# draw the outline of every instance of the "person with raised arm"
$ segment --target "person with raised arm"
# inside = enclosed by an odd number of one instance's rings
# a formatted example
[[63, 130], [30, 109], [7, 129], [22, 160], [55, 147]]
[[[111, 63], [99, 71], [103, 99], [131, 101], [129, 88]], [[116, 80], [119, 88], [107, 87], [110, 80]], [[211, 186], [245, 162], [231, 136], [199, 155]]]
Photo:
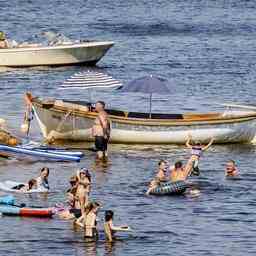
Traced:
[[214, 142], [214, 138], [211, 139], [207, 145], [202, 145], [200, 141], [196, 141], [195, 143], [191, 144], [192, 139], [192, 135], [191, 137], [190, 133], [186, 142], [186, 147], [190, 149], [191, 149], [191, 158], [190, 158], [193, 164], [193, 168], [191, 174], [198, 176], [200, 175], [199, 165], [199, 161], [202, 156], [203, 152], [207, 150], [212, 144]]

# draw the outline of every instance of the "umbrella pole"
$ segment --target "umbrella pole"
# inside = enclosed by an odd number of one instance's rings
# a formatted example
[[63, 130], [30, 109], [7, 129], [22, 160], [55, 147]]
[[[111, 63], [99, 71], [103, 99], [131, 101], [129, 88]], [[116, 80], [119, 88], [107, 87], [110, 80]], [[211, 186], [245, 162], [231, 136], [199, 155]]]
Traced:
[[150, 93], [150, 110], [149, 108], [150, 112], [149, 110], [149, 116], [151, 120], [152, 106], [152, 93]]

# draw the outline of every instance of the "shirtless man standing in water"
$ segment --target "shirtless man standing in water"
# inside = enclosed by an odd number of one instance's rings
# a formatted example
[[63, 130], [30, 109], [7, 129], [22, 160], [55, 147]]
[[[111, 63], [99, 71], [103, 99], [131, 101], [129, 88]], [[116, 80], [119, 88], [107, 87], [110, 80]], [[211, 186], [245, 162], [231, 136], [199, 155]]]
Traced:
[[110, 124], [108, 119], [108, 115], [105, 110], [105, 103], [102, 101], [98, 101], [96, 104], [95, 109], [98, 114], [97, 118], [95, 119], [95, 123], [93, 127], [92, 128], [92, 134], [95, 138], [95, 146], [97, 153], [98, 160], [99, 159], [103, 159], [107, 157], [107, 148], [110, 136]]

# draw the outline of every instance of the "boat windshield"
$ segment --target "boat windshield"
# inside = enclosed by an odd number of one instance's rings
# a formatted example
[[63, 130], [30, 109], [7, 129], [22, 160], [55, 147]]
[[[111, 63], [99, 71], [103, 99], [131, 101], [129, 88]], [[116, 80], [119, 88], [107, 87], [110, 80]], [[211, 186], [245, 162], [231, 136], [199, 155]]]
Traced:
[[47, 44], [51, 46], [56, 45], [71, 44], [76, 43], [69, 38], [60, 33], [56, 33], [51, 31], [41, 32], [42, 37], [47, 41]]

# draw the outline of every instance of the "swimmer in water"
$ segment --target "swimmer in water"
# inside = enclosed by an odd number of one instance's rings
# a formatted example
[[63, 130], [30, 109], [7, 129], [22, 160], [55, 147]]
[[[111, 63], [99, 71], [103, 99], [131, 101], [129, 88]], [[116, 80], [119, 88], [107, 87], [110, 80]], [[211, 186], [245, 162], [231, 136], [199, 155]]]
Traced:
[[108, 211], [105, 211], [105, 215], [104, 230], [106, 238], [109, 242], [112, 242], [115, 238], [115, 233], [119, 231], [130, 231], [130, 230], [129, 226], [125, 225], [119, 226], [114, 226], [113, 224], [114, 212], [110, 210], [106, 210]]
[[49, 174], [49, 168], [47, 167], [43, 167], [40, 172], [40, 176], [37, 178], [36, 179], [37, 185], [37, 189], [48, 189], [48, 190], [50, 189], [48, 180]]
[[78, 225], [84, 228], [85, 232], [85, 238], [93, 239], [97, 239], [98, 235], [97, 226], [97, 214], [99, 209], [101, 205], [99, 203], [95, 202], [90, 202], [84, 207], [82, 216], [75, 222]]
[[164, 182], [168, 181], [168, 177], [166, 175], [167, 170], [168, 166], [167, 167], [168, 162], [164, 160], [160, 160], [158, 164], [158, 168], [157, 173], [155, 178], [159, 180], [160, 182]]
[[88, 204], [89, 200], [89, 196], [91, 189], [91, 176], [89, 172], [86, 168], [83, 168], [77, 172], [78, 185], [77, 186], [76, 197], [78, 198], [80, 206], [81, 211], [82, 209], [82, 214], [85, 213], [83, 212], [86, 205]]
[[234, 160], [229, 160], [226, 164], [225, 176], [228, 177], [235, 177], [239, 176], [239, 172], [236, 166], [236, 164]]
[[150, 182], [149, 187], [146, 193], [146, 195], [149, 195], [151, 191], [160, 185], [161, 185], [161, 182], [167, 182], [169, 180], [167, 176], [166, 177], [167, 166], [168, 162], [164, 160], [160, 160], [158, 164], [158, 168], [157, 173], [154, 179]]
[[185, 167], [184, 167], [182, 162], [181, 161], [177, 161], [175, 164], [173, 170], [171, 167], [170, 170], [170, 178], [171, 182], [181, 181], [185, 181], [188, 177], [190, 174], [193, 167], [193, 163], [191, 159], [190, 158]]
[[201, 157], [203, 153], [203, 151], [205, 151], [211, 146], [214, 141], [213, 137], [207, 145], [202, 145], [199, 141], [192, 145], [190, 143], [192, 139], [191, 135], [189, 135], [186, 143], [186, 147], [190, 149], [191, 149], [191, 159], [193, 162], [193, 168], [191, 174], [198, 176], [200, 175], [199, 164], [199, 160]]
[[36, 189], [37, 187], [37, 181], [34, 179], [30, 179], [27, 184], [20, 184], [12, 188], [13, 189], [18, 190], [22, 192], [28, 192], [32, 190], [32, 189]]

